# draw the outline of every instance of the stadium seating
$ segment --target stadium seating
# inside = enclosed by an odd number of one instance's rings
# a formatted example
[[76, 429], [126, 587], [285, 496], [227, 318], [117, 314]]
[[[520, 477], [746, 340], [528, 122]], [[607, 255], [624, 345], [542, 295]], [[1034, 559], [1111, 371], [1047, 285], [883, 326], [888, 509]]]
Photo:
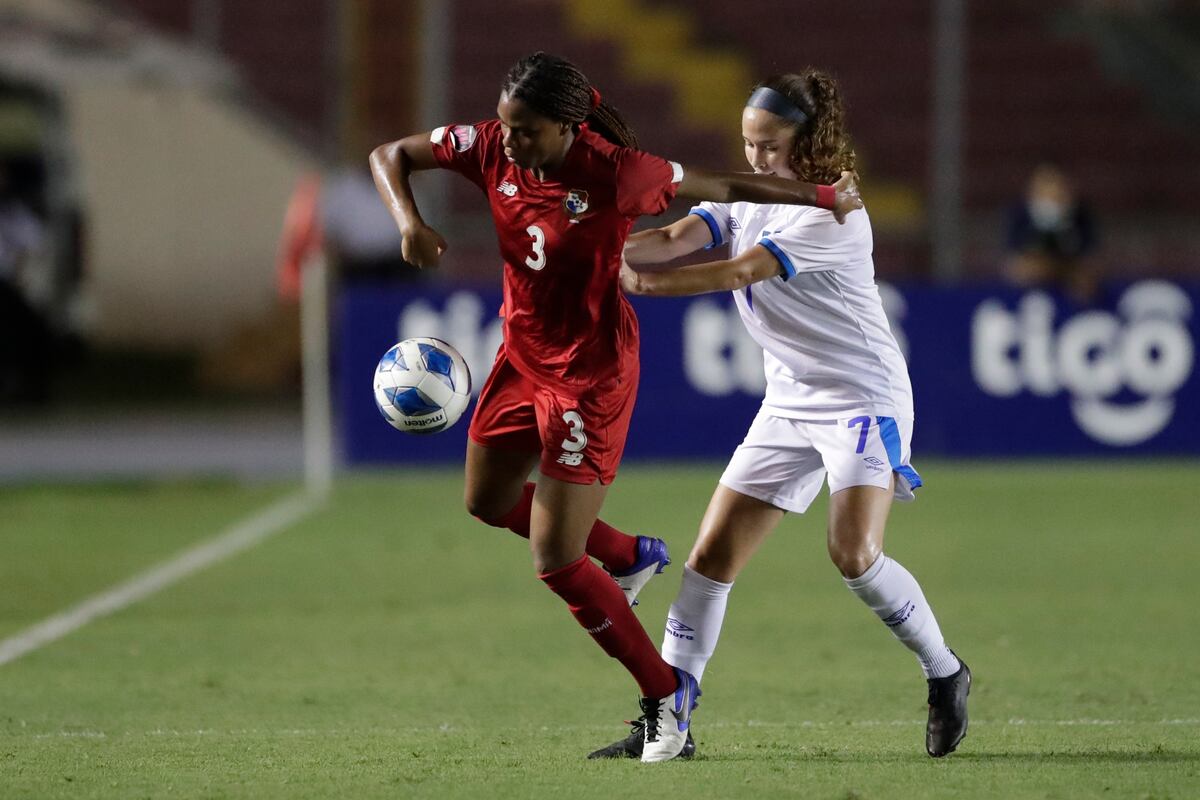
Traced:
[[[1109, 269], [1118, 274], [1137, 274], [1152, 266], [1169, 274], [1184, 271], [1197, 243], [1189, 225], [1160, 225], [1193, 218], [1200, 209], [1200, 143], [1180, 123], [1157, 116], [1141, 87], [1122, 84], [1101, 66], [1098, 48], [1072, 22], [1073, 5], [1013, 0], [1003, 3], [967, 2], [966, 139], [963, 185], [967, 222], [966, 274], [993, 275], [1001, 241], [1001, 211], [1021, 194], [1026, 176], [1039, 161], [1057, 161], [1073, 174], [1100, 216]], [[853, 3], [789, 4], [784, 13], [776, 0], [740, 0], [734, 14], [724, 0], [639, 0], [650, 11], [674, 10], [692, 15], [695, 45], [742, 55], [754, 77], [814, 64], [833, 72], [842, 84], [876, 224], [877, 259], [882, 274], [897, 277], [926, 275], [927, 248], [923, 201], [929, 191], [933, 52], [932, 3], [863, 0]], [[559, 0], [516, 0], [502, 5], [484, 0], [460, 0], [452, 5], [450, 114], [461, 121], [486, 116], [492, 109], [502, 75], [519, 54], [545, 48], [577, 61], [632, 122], [645, 147], [688, 163], [737, 167], [741, 163], [727, 131], [687, 124], [680, 113], [680, 89], [669, 82], [636, 80], [623, 62], [620, 41], [581, 34], [569, 21], [569, 7]], [[316, 0], [303, 0], [269, 12], [250, 4], [225, 4], [222, 49], [241, 64], [252, 87], [313, 130], [327, 124], [326, 98], [311, 88], [323, 85], [321, 58], [296, 59], [296, 52], [319, 52], [326, 21]], [[400, 73], [396, 60], [412, 40], [396, 41], [404, 20], [367, 29], [365, 73], [373, 84]], [[189, 24], [183, 3], [122, 0], [155, 23], [183, 32]], [[390, 94], [368, 91], [369, 116], [377, 125], [399, 101], [412, 114], [411, 79], [407, 87]], [[452, 209], [475, 209], [468, 186], [454, 189]], [[466, 238], [490, 246], [490, 234]], [[376, 17], [390, 6], [368, 3]]]

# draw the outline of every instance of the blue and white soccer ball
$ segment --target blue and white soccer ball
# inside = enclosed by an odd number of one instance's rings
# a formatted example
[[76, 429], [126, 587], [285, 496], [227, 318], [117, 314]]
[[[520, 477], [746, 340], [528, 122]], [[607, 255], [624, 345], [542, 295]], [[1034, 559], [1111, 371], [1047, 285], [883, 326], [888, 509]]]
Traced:
[[380, 360], [374, 375], [374, 395], [381, 414], [395, 429], [414, 434], [429, 434], [443, 431], [456, 423], [468, 406], [471, 390], [471, 378], [467, 364], [457, 350], [447, 343], [435, 338], [420, 337], [403, 340], [388, 350]]

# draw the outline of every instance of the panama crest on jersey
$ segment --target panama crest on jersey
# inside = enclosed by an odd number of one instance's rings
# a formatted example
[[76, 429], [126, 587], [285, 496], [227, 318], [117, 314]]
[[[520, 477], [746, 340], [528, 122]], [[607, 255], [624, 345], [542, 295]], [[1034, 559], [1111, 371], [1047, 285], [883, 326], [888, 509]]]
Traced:
[[586, 190], [571, 189], [567, 193], [564, 199], [564, 208], [571, 220], [576, 221], [585, 214], [588, 209], [588, 194]]

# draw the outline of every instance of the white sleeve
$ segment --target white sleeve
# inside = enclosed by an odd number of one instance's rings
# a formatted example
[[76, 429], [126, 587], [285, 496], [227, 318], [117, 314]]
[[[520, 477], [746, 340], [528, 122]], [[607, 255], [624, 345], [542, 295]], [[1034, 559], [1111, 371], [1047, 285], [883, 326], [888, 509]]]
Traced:
[[810, 212], [783, 228], [764, 231], [757, 243], [772, 253], [780, 263], [784, 280], [803, 272], [817, 272], [834, 270], [869, 258], [873, 248], [869, 223], [865, 213], [857, 212], [848, 215], [845, 224], [838, 224], [831, 211]]
[[689, 214], [697, 216], [704, 220], [710, 231], [712, 242], [704, 249], [710, 249], [728, 243], [730, 239], [730, 204], [708, 202], [704, 201], [690, 210]]

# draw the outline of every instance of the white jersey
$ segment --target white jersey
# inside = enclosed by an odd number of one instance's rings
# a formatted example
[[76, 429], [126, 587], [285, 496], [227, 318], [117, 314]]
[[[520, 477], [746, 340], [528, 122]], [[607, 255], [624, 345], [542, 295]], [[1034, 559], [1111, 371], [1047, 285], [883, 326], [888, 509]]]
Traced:
[[768, 249], [780, 263], [780, 275], [733, 292], [744, 325], [763, 350], [767, 384], [764, 408], [779, 416], [811, 420], [838, 419], [858, 414], [906, 419], [913, 418], [912, 391], [906, 364], [888, 323], [874, 278], [872, 231], [866, 210], [852, 211], [840, 226], [830, 211], [806, 206], [741, 203], [723, 204], [705, 202], [691, 210], [710, 227], [714, 246], [729, 242], [734, 258], [759, 243]]

